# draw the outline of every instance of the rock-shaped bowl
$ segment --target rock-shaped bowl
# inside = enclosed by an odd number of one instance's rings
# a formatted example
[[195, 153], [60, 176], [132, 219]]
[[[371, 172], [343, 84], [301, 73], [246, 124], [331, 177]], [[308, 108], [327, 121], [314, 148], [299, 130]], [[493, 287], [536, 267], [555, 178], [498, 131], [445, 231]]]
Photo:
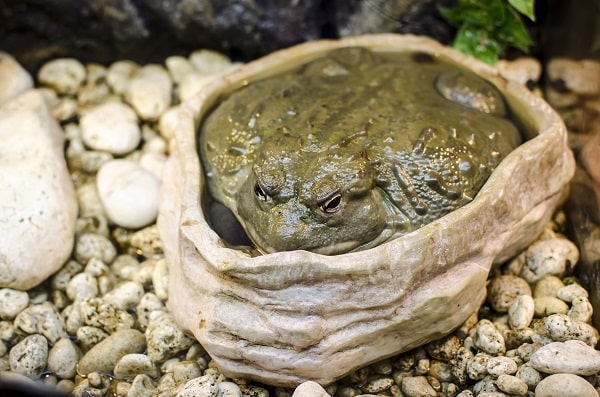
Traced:
[[[194, 334], [223, 372], [230, 377], [254, 379], [273, 385], [292, 386], [308, 379], [327, 384], [366, 364], [410, 349], [450, 333], [478, 308], [485, 294], [486, 278], [491, 267], [519, 253], [538, 236], [566, 194], [566, 186], [574, 171], [574, 159], [567, 145], [565, 128], [561, 119], [544, 101], [532, 94], [520, 84], [502, 79], [496, 69], [423, 37], [395, 35], [371, 35], [337, 40], [309, 42], [268, 55], [216, 80], [177, 109], [165, 124], [174, 135], [173, 149], [163, 180], [159, 226], [169, 266], [169, 307], [181, 327]], [[458, 63], [489, 80], [501, 90], [516, 118], [521, 121], [530, 138], [506, 157], [496, 169], [471, 203], [409, 234], [368, 250], [334, 256], [328, 256], [302, 251], [281, 252], [253, 257], [239, 250], [228, 248], [207, 221], [202, 205], [205, 182], [197, 150], [196, 134], [202, 119], [221, 97], [251, 81], [285, 71], [342, 46], [363, 46], [377, 52], [420, 51]]]

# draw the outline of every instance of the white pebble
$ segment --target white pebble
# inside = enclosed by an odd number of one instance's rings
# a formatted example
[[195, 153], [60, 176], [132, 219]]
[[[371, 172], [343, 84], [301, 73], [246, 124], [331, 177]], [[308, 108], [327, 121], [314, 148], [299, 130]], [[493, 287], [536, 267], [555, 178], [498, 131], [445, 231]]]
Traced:
[[90, 298], [79, 303], [79, 309], [86, 325], [102, 328], [109, 333], [113, 333], [116, 331], [132, 328], [135, 322], [135, 320], [131, 314], [124, 310], [122, 310], [111, 304], [105, 302], [99, 298]]
[[98, 286], [95, 277], [88, 273], [82, 272], [83, 273], [76, 274], [68, 283], [66, 290], [67, 295], [71, 300], [76, 301], [81, 301], [88, 298], [95, 298], [98, 294]]
[[5, 320], [12, 320], [19, 313], [27, 307], [29, 303], [29, 297], [27, 292], [8, 288], [0, 289], [0, 319]]
[[512, 359], [508, 357], [502, 356], [491, 357], [487, 362], [486, 365], [487, 372], [491, 375], [497, 377], [503, 374], [511, 375], [517, 372], [518, 367], [516, 362]]
[[146, 227], [131, 234], [129, 242], [132, 248], [135, 248], [137, 252], [145, 257], [152, 257], [163, 254], [162, 240], [160, 238], [156, 224]]
[[556, 341], [580, 340], [591, 346], [596, 346], [598, 339], [597, 332], [591, 325], [571, 318], [567, 315], [563, 314], [554, 314], [545, 318], [544, 325], [549, 337]]
[[514, 396], [523, 396], [527, 394], [528, 388], [527, 384], [517, 377], [511, 375], [505, 374], [501, 374], [496, 381], [496, 384], [501, 391], [509, 395]]
[[194, 71], [194, 67], [189, 60], [182, 56], [171, 56], [165, 59], [165, 64], [171, 76], [172, 80], [176, 83], [180, 82], [184, 76]]
[[95, 150], [104, 151], [116, 155], [123, 155], [132, 151], [139, 145], [141, 138], [141, 134], [136, 113], [127, 104], [116, 102], [108, 102], [92, 108], [82, 116], [80, 123], [82, 138], [85, 145]]
[[531, 358], [531, 365], [537, 370], [548, 374], [565, 373], [569, 373], [579, 375], [591, 375], [600, 371], [600, 353], [580, 340], [569, 340], [564, 342], [554, 342], [543, 346], [534, 352]]
[[75, 250], [75, 256], [78, 261], [82, 263], [86, 263], [93, 257], [98, 258], [108, 265], [115, 259], [117, 253], [115, 247], [107, 237], [98, 234], [90, 233], [85, 233], [80, 235], [76, 243]]
[[593, 308], [590, 302], [587, 298], [577, 297], [579, 298], [574, 298], [571, 304], [572, 305], [567, 314], [570, 318], [583, 322], [590, 322], [592, 318], [593, 312]]
[[34, 334], [25, 338], [11, 349], [9, 353], [10, 370], [12, 371], [31, 378], [38, 378], [46, 367], [48, 355], [48, 342], [44, 336], [38, 334]]
[[214, 74], [221, 73], [225, 69], [231, 67], [231, 61], [227, 56], [218, 52], [206, 49], [202, 49], [193, 52], [190, 54], [189, 59], [191, 63], [198, 72], [205, 74]]
[[125, 355], [133, 353], [142, 353], [146, 345], [144, 335], [139, 331], [132, 329], [125, 329], [114, 333], [99, 343], [95, 345], [79, 360], [78, 373], [85, 375], [95, 371], [107, 373], [111, 373], [119, 360]]
[[146, 65], [137, 71], [133, 78], [130, 81], [125, 93], [125, 98], [130, 105], [135, 109], [140, 118], [151, 121], [158, 120], [161, 115], [170, 107], [172, 96], [172, 82], [168, 73], [162, 66], [156, 65]]
[[[178, 362], [173, 362], [170, 366], [172, 367], [172, 371], [174, 380], [178, 383], [185, 383], [192, 379], [196, 378], [202, 375], [202, 369], [197, 361], [180, 361]], [[166, 364], [165, 367], [169, 367]]]
[[537, 59], [530, 57], [521, 57], [511, 61], [504, 60], [499, 60], [496, 65], [503, 77], [524, 84], [530, 81], [537, 82], [539, 79], [541, 72], [541, 64]]
[[568, 305], [563, 301], [557, 298], [547, 296], [543, 296], [545, 297], [534, 298], [534, 305], [535, 315], [539, 317], [543, 317], [548, 316], [554, 314], [566, 314], [569, 309]]
[[155, 362], [162, 362], [182, 351], [188, 348], [193, 344], [195, 340], [185, 334], [176, 324], [171, 314], [167, 313], [163, 313], [152, 319], [146, 331], [147, 347], [148, 356]]
[[483, 319], [479, 321], [474, 338], [473, 339], [476, 346], [487, 353], [494, 354], [503, 354], [506, 350], [504, 338], [491, 321]]
[[159, 311], [165, 312], [167, 310], [161, 300], [153, 293], [147, 292], [141, 299], [137, 307], [137, 311], [136, 311], [139, 323], [144, 326], [148, 325], [150, 321], [150, 316], [152, 312]]
[[534, 299], [529, 295], [519, 295], [508, 309], [508, 322], [510, 327], [515, 330], [525, 329], [532, 322], [535, 312], [535, 306]]
[[[232, 382], [224, 381], [226, 382], [221, 382], [217, 384], [218, 390], [218, 397], [242, 397], [242, 393], [238, 385]], [[320, 396], [317, 394], [311, 396], [318, 397]], [[325, 394], [326, 397], [330, 396], [329, 394]]]
[[531, 295], [532, 293], [530, 287], [526, 281], [519, 277], [511, 275], [501, 275], [491, 279], [487, 289], [488, 292], [487, 299], [493, 309], [501, 313], [505, 313], [518, 296], [523, 295]]
[[96, 183], [100, 199], [111, 222], [122, 227], [136, 229], [147, 225], [155, 220], [158, 212], [159, 180], [153, 174], [134, 162], [122, 159], [110, 161], [102, 166], [97, 175]]
[[15, 327], [28, 334], [32, 334], [37, 333], [43, 335], [50, 343], [54, 343], [58, 340], [66, 335], [65, 329], [62, 317], [58, 312], [53, 304], [49, 302], [45, 302], [40, 304], [30, 306], [17, 315], [14, 321]]
[[307, 381], [300, 384], [293, 392], [292, 397], [329, 397], [330, 395], [317, 383], [313, 381]]
[[555, 374], [542, 379], [535, 389], [535, 397], [554, 397], [558, 396], [563, 397], [598, 397], [598, 393], [592, 385], [584, 379], [576, 375], [568, 374]]
[[127, 378], [133, 378], [138, 375], [143, 374], [147, 375], [153, 378], [158, 378], [160, 375], [160, 371], [148, 356], [143, 354], [130, 353], [132, 354], [127, 354], [121, 357], [115, 366], [114, 371], [114, 375], [118, 378], [124, 379]]
[[153, 272], [152, 277], [154, 287], [154, 291], [157, 297], [163, 300], [167, 300], [168, 296], [169, 277], [167, 261], [164, 259], [162, 259], [157, 262]]
[[402, 379], [401, 385], [401, 389], [405, 396], [410, 397], [437, 397], [437, 393], [429, 383], [425, 376], [407, 376]]
[[471, 358], [468, 362], [466, 370], [469, 378], [475, 380], [480, 380], [484, 378], [487, 374], [487, 363], [491, 357], [486, 353], [478, 353]]
[[571, 302], [577, 298], [588, 298], [589, 294], [587, 290], [583, 287], [577, 283], [573, 283], [568, 285], [561, 288], [556, 291], [556, 296], [566, 302]]
[[129, 83], [131, 76], [139, 69], [139, 65], [131, 61], [123, 60], [112, 63], [107, 71], [106, 75], [106, 79], [107, 83], [115, 94], [119, 94], [120, 95], [124, 93]]
[[526, 251], [526, 263], [520, 276], [532, 284], [547, 275], [563, 276], [567, 269], [567, 264], [574, 267], [579, 258], [579, 252], [577, 246], [570, 241], [564, 238], [551, 238], [553, 239], [540, 240], [532, 244]]
[[33, 87], [33, 80], [31, 76], [12, 56], [7, 53], [0, 51], [0, 87], [3, 87], [0, 91], [0, 105], [5, 102], [16, 97], [22, 93]]
[[557, 297], [557, 292], [565, 286], [561, 279], [555, 276], [547, 275], [549, 276], [545, 276], [536, 283], [533, 293], [533, 298], [548, 297]]
[[529, 388], [533, 388], [539, 383], [542, 378], [540, 372], [533, 368], [529, 362], [521, 366], [520, 366], [516, 374], [516, 376], [524, 382]]
[[155, 152], [144, 152], [140, 158], [139, 164], [147, 170], [151, 172], [159, 181], [162, 177], [162, 173], [168, 157], [164, 154]]
[[81, 62], [73, 58], [57, 58], [45, 63], [40, 69], [38, 73], [38, 79], [41, 84], [48, 86], [54, 89], [60, 94], [76, 94], [83, 82], [85, 81], [87, 73], [85, 68]]
[[49, 352], [48, 357], [48, 370], [61, 379], [66, 379], [73, 378], [76, 373], [76, 366], [78, 361], [81, 356], [81, 350], [68, 338], [62, 338], [56, 342]]
[[206, 85], [215, 80], [217, 76], [213, 75], [206, 75], [195, 71], [184, 76], [180, 82], [178, 91], [179, 93], [179, 97], [182, 102], [190, 98], [202, 90]]
[[144, 288], [140, 283], [132, 281], [125, 281], [116, 286], [116, 287], [103, 296], [103, 299], [106, 303], [111, 304], [120, 309], [125, 310], [129, 309], [137, 305], [144, 294]]
[[208, 397], [217, 396], [217, 383], [215, 377], [207, 375], [193, 379], [186, 383], [179, 393], [178, 392], [177, 397], [195, 397], [204, 396]]

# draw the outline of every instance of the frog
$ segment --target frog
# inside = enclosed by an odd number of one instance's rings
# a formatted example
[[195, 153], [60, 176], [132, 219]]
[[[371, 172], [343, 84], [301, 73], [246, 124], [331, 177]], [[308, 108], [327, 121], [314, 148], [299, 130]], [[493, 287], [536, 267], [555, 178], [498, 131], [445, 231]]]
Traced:
[[510, 114], [510, 108], [498, 87], [464, 67], [431, 54], [417, 51], [378, 52], [362, 47], [349, 46], [333, 50], [307, 61], [299, 67], [270, 76], [249, 80], [222, 97], [200, 124], [198, 130], [198, 149], [209, 195], [233, 213], [259, 254], [303, 250], [325, 255], [335, 255], [372, 248], [413, 232], [472, 201], [496, 167], [514, 149], [522, 143], [522, 133]]

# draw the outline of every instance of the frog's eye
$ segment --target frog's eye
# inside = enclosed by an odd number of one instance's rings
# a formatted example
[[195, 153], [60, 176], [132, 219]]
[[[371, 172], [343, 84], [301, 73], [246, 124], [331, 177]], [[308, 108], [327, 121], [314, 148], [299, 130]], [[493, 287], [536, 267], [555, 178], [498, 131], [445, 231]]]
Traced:
[[256, 182], [254, 186], [254, 192], [257, 198], [262, 201], [267, 201], [268, 196], [258, 182]]
[[340, 208], [341, 207], [342, 197], [341, 193], [338, 193], [325, 200], [320, 206], [321, 210], [324, 212], [329, 214], [337, 212]]

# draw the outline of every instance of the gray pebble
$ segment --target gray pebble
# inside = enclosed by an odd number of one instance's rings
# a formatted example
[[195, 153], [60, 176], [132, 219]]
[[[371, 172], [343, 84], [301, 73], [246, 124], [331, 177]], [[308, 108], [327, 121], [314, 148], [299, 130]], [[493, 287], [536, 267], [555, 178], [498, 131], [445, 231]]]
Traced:
[[81, 301], [85, 299], [97, 297], [99, 292], [96, 278], [92, 275], [88, 273], [83, 272], [73, 276], [68, 283], [66, 290], [67, 295], [71, 300], [76, 301]]
[[122, 310], [127, 310], [137, 305], [144, 294], [144, 288], [140, 283], [132, 281], [126, 281], [119, 284], [106, 294], [103, 297], [104, 302], [110, 304]]
[[361, 387], [362, 391], [366, 393], [377, 393], [382, 392], [390, 388], [394, 383], [394, 379], [391, 377], [387, 377], [377, 377], [373, 379], [368, 380], [366, 384]]
[[115, 247], [107, 237], [98, 234], [84, 233], [77, 240], [75, 248], [75, 259], [81, 263], [87, 263], [87, 261], [93, 257], [101, 259], [104, 263], [109, 264], [115, 259], [117, 252]]
[[27, 337], [17, 344], [13, 346], [9, 353], [10, 370], [12, 371], [31, 378], [38, 378], [45, 369], [47, 364], [48, 352], [48, 343], [46, 338], [42, 335], [38, 334], [34, 334]]
[[580, 340], [591, 346], [595, 346], [597, 343], [597, 331], [590, 325], [581, 321], [575, 320], [564, 314], [554, 314], [544, 319], [544, 326], [549, 337], [556, 341]]
[[80, 360], [78, 369], [81, 374], [87, 374], [95, 371], [103, 373], [111, 373], [121, 357], [127, 354], [138, 353], [142, 353], [146, 347], [146, 341], [143, 333], [133, 329], [126, 329], [117, 331], [90, 349]]
[[501, 391], [512, 396], [514, 395], [519, 396], [523, 396], [527, 394], [528, 389], [528, 385], [520, 379], [518, 377], [506, 374], [501, 374], [496, 381], [496, 384]]
[[45, 302], [41, 304], [31, 306], [26, 309], [17, 315], [14, 321], [15, 327], [28, 334], [32, 334], [39, 333], [46, 337], [50, 343], [54, 343], [59, 339], [66, 336], [65, 326], [61, 315], [57, 311], [55, 307], [49, 302]]
[[73, 378], [76, 373], [76, 366], [78, 361], [81, 356], [81, 350], [68, 338], [60, 338], [50, 350], [48, 356], [48, 370], [61, 379], [66, 379]]
[[148, 343], [148, 354], [153, 361], [159, 363], [190, 347], [196, 341], [184, 333], [176, 324], [171, 314], [167, 313], [162, 313], [157, 317], [152, 319], [146, 331], [146, 335]]
[[569, 373], [579, 375], [591, 375], [600, 371], [600, 353], [593, 348], [581, 341], [577, 340], [568, 340], [564, 342], [554, 342], [541, 347], [532, 354], [531, 361], [531, 365], [537, 370], [542, 372], [551, 374], [562, 373]]
[[216, 380], [212, 375], [206, 375], [201, 377], [195, 378], [187, 382], [177, 395], [177, 397], [216, 397], [218, 392]]
[[504, 338], [491, 321], [483, 319], [479, 321], [473, 340], [476, 346], [480, 349], [491, 354], [504, 354], [506, 350]]
[[534, 299], [529, 295], [519, 295], [509, 307], [508, 310], [508, 322], [510, 327], [515, 330], [519, 330], [527, 328], [533, 319], [535, 312], [535, 306]]
[[437, 393], [429, 383], [425, 376], [416, 376], [412, 377], [406, 377], [402, 379], [401, 389], [404, 394], [408, 397], [437, 397]]
[[487, 375], [473, 386], [473, 390], [476, 396], [479, 397], [487, 393], [495, 393], [499, 392], [496, 382], [495, 378], [490, 375]]
[[556, 292], [556, 296], [561, 299], [565, 301], [570, 303], [576, 298], [589, 298], [589, 294], [587, 290], [583, 287], [577, 283], [573, 283], [558, 289]]
[[144, 374], [156, 379], [160, 376], [160, 371], [147, 355], [143, 354], [130, 353], [121, 357], [114, 368], [114, 376], [120, 379], [131, 379], [140, 374]]
[[569, 309], [568, 305], [563, 301], [557, 298], [546, 296], [542, 297], [538, 297], [534, 299], [535, 309], [535, 315], [538, 317], [545, 317], [554, 314], [566, 314]]
[[511, 275], [501, 275], [491, 279], [488, 288], [487, 300], [494, 310], [500, 313], [506, 313], [508, 309], [519, 295], [531, 295], [532, 293], [530, 286], [526, 281], [519, 277]]
[[598, 397], [598, 393], [591, 384], [584, 379], [576, 375], [570, 374], [555, 374], [542, 379], [535, 389], [535, 397], [554, 397], [558, 396], [563, 397]]
[[568, 264], [574, 267], [579, 258], [579, 252], [577, 246], [570, 241], [564, 238], [551, 238], [553, 239], [540, 240], [532, 244], [526, 251], [526, 263], [521, 273], [522, 278], [531, 283], [537, 282], [546, 275], [550, 275], [561, 276], [565, 274]]
[[495, 357], [490, 357], [486, 364], [487, 371], [490, 375], [498, 377], [503, 374], [511, 375], [517, 372], [518, 367], [516, 362], [512, 359], [504, 356], [497, 356]]
[[19, 313], [26, 308], [29, 304], [29, 297], [27, 292], [8, 288], [2, 288], [0, 291], [0, 319], [5, 320], [12, 320]]
[[291, 397], [328, 397], [330, 396], [323, 387], [317, 383], [312, 381], [308, 381], [300, 384], [294, 391]]

